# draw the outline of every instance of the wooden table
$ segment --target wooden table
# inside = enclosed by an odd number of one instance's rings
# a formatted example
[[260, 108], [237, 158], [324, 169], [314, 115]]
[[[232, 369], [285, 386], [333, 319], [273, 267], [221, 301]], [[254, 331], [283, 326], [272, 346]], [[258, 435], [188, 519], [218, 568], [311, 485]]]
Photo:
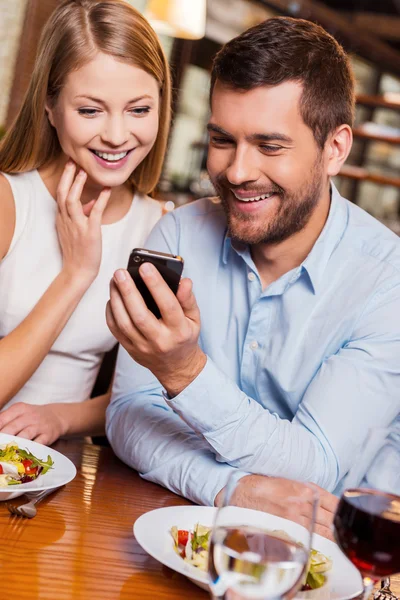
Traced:
[[[145, 481], [116, 458], [111, 449], [89, 444], [80, 439], [57, 442], [55, 448], [70, 458], [79, 470], [77, 476], [70, 484], [41, 503], [36, 518], [28, 520], [10, 516], [4, 504], [0, 502], [0, 600], [163, 600], [189, 598], [196, 600], [206, 600], [210, 596], [182, 576], [166, 568], [144, 552], [133, 537], [131, 526], [140, 515], [152, 509], [174, 505], [187, 505], [187, 501], [160, 487]], [[400, 596], [400, 575], [392, 578], [394, 591]]]
[[209, 595], [180, 575], [166, 568], [143, 550], [133, 537], [132, 527], [137, 517], [150, 510], [166, 506], [189, 504], [186, 500], [156, 485], [145, 481], [117, 459], [110, 448], [91, 445], [80, 440], [62, 440], [54, 448], [71, 458], [79, 471], [72, 482], [39, 505], [37, 516], [31, 520], [10, 516], [4, 504], [0, 502], [0, 600], [160, 600], [190, 598], [201, 600], [209, 599]]

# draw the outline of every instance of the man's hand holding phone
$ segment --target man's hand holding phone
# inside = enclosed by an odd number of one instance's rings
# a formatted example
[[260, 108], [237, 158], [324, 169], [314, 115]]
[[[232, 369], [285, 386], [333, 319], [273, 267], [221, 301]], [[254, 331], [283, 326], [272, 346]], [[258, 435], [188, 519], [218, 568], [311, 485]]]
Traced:
[[176, 396], [194, 380], [205, 366], [206, 356], [201, 350], [198, 344], [200, 329], [200, 313], [192, 289], [192, 282], [188, 279], [181, 280], [176, 296], [163, 278], [158, 269], [148, 262], [143, 262], [139, 268], [140, 275], [158, 306], [161, 316], [160, 320], [148, 309], [144, 300], [128, 271], [120, 269], [115, 273], [110, 285], [110, 300], [107, 305], [106, 314], [107, 323], [111, 331], [136, 362], [151, 370], [171, 397]]

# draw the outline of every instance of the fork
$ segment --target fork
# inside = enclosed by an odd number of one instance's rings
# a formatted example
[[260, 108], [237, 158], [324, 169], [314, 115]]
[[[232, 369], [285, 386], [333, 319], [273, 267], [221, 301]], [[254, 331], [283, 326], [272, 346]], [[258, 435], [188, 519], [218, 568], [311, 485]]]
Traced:
[[54, 492], [58, 488], [52, 488], [43, 491], [34, 496], [33, 497], [27, 494], [27, 496], [30, 500], [29, 502], [24, 504], [20, 506], [15, 506], [11, 504], [7, 503], [6, 505], [8, 510], [12, 515], [21, 516], [27, 518], [31, 518], [35, 517], [37, 513], [36, 504], [42, 500], [48, 495]]
[[381, 588], [375, 592], [374, 596], [373, 597], [374, 600], [399, 600], [395, 594], [390, 590], [390, 579], [391, 578], [387, 577], [381, 580]]

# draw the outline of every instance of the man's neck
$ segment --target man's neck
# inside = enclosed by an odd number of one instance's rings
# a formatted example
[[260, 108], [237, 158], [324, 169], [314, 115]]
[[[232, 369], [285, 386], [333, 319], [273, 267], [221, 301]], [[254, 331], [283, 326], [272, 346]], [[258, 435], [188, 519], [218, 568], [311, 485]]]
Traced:
[[299, 266], [306, 258], [312, 249], [323, 229], [329, 215], [330, 203], [330, 184], [324, 190], [318, 203], [307, 224], [302, 230], [280, 243], [276, 244], [260, 244], [254, 245], [251, 249], [252, 257], [261, 279], [263, 290], [286, 273]]

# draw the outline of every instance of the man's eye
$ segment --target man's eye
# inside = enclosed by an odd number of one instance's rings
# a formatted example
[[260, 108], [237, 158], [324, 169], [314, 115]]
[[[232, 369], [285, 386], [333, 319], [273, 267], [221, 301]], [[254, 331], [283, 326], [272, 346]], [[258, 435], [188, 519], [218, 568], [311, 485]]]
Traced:
[[137, 116], [142, 116], [149, 113], [150, 111], [150, 107], [148, 106], [144, 106], [146, 107], [137, 107], [130, 110], [130, 113]]
[[100, 111], [99, 109], [85, 108], [81, 108], [77, 110], [79, 114], [87, 117], [93, 117], [97, 115]]
[[213, 143], [217, 145], [226, 145], [232, 143], [232, 141], [226, 138], [212, 137], [214, 138], [211, 138], [212, 143]]
[[271, 145], [260, 145], [261, 149], [266, 151], [269, 152], [277, 152], [281, 150], [282, 150], [282, 148], [281, 146]]

